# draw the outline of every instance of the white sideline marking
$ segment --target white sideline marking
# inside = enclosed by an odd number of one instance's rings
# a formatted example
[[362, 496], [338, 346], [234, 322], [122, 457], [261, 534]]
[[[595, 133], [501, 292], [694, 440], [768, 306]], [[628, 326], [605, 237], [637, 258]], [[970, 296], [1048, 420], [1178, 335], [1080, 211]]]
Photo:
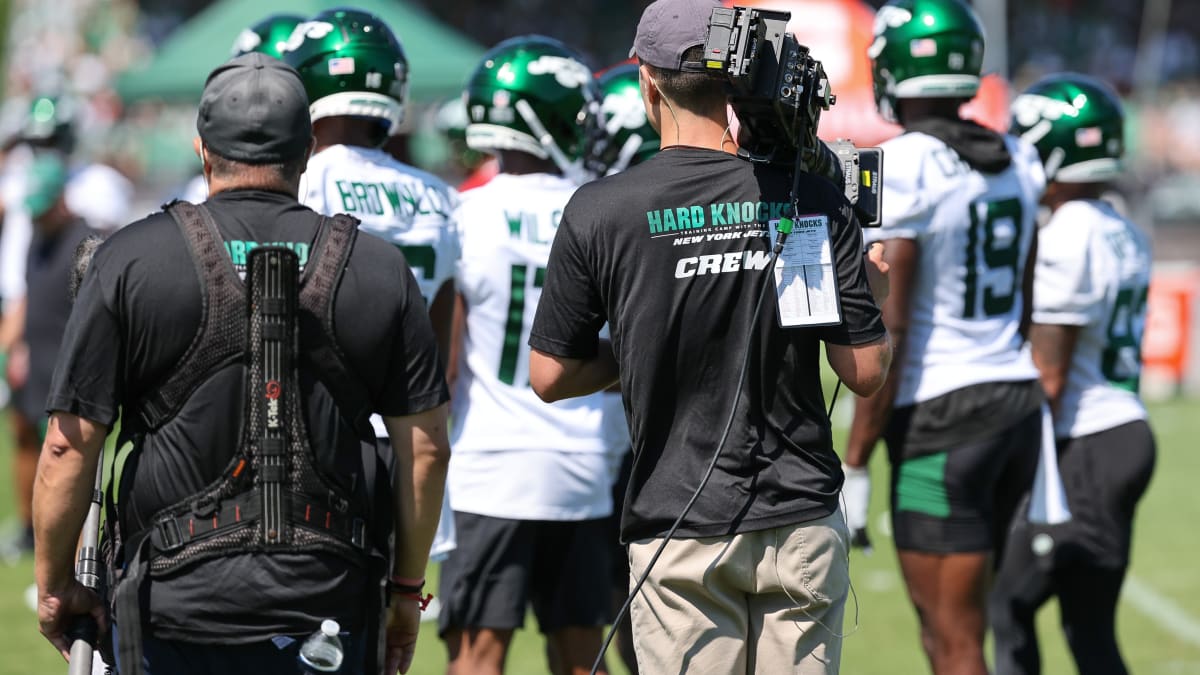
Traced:
[[1200, 646], [1200, 620], [1135, 576], [1129, 574], [1125, 581], [1122, 595], [1138, 610], [1165, 630], [1181, 640], [1195, 646]]

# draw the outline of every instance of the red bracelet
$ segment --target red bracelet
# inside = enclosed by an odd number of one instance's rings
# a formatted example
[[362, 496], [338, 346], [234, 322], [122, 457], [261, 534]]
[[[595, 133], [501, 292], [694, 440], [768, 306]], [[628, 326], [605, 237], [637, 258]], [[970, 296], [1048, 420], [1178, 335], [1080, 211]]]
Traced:
[[399, 597], [415, 601], [418, 605], [421, 612], [425, 611], [432, 600], [434, 596], [430, 593], [423, 596], [419, 593], [403, 592], [395, 592], [394, 594], [399, 596]]

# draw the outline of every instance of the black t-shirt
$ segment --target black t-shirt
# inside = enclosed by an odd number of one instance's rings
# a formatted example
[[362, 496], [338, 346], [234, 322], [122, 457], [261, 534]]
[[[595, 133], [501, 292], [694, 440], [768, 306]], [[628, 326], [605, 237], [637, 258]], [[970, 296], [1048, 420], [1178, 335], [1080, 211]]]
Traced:
[[44, 417], [44, 404], [49, 391], [59, 349], [71, 310], [71, 300], [69, 294], [69, 280], [75, 251], [79, 243], [93, 232], [83, 220], [75, 220], [53, 235], [46, 235], [35, 229], [27, 259], [26, 276], [26, 315], [23, 338], [29, 348], [29, 376], [24, 386], [17, 394], [16, 399], [20, 410], [29, 419], [36, 422]]
[[[885, 333], [866, 281], [860, 230], [843, 196], [825, 180], [803, 175], [799, 195], [800, 214], [827, 214], [844, 320], [839, 326], [784, 329], [779, 326], [773, 282], [769, 281], [769, 222], [789, 213], [790, 176], [776, 169], [753, 164], [719, 151], [677, 146], [625, 172], [582, 187], [566, 206], [553, 247], [529, 344], [540, 351], [568, 358], [589, 358], [597, 352], [597, 330], [608, 320], [636, 457], [622, 518], [623, 541], [664, 535], [688, 501], [707, 467], [728, 417], [745, 349], [752, 350], [734, 424], [712, 477], [677, 533], [685, 537], [703, 537], [759, 530], [823, 517], [834, 510], [843, 475], [832, 445], [819, 374], [819, 341], [857, 345], [879, 339]], [[764, 282], [770, 283], [752, 343], [748, 345], [751, 318]]]
[[[67, 329], [47, 408], [68, 412], [111, 426], [121, 410], [161, 384], [183, 355], [199, 329], [201, 285], [187, 245], [171, 216], [160, 212], [120, 230], [98, 249], [80, 290]], [[309, 633], [322, 618], [337, 618], [347, 630], [363, 626], [366, 593], [364, 573], [331, 554], [244, 554], [201, 563], [168, 578], [153, 577], [150, 594], [151, 624], [157, 637], [195, 642], [247, 643], [279, 634]], [[374, 412], [392, 416], [413, 414], [435, 407], [449, 399], [431, 327], [416, 281], [399, 251], [376, 237], [359, 232], [334, 300], [335, 335], [352, 373], [364, 382]], [[244, 367], [220, 369], [191, 395], [178, 414], [157, 430], [147, 433], [123, 469], [119, 494], [122, 523], [129, 535], [147, 526], [156, 511], [196, 493], [221, 475], [239, 446], [244, 395]], [[286, 195], [249, 190], [217, 193], [207, 202], [235, 266], [244, 267], [246, 251], [261, 243], [279, 243], [294, 249], [304, 264], [316, 238], [320, 216]], [[310, 441], [319, 463], [347, 489], [362, 481], [362, 445], [324, 386], [302, 370], [301, 385]]]

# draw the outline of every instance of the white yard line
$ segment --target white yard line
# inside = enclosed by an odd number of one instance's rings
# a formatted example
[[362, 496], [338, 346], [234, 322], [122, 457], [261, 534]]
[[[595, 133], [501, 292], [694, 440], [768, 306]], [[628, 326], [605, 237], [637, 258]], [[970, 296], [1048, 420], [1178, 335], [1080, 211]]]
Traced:
[[1134, 607], [1165, 630], [1181, 640], [1195, 646], [1200, 647], [1200, 619], [1187, 611], [1137, 577], [1129, 574], [1124, 582], [1123, 595]]

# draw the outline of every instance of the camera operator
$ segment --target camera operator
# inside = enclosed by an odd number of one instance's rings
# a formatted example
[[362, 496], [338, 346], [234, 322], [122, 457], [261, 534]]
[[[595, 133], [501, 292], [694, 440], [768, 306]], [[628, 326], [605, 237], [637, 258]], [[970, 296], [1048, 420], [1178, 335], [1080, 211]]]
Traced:
[[[67, 656], [70, 624], [84, 613], [105, 624], [103, 601], [74, 577], [72, 563], [105, 439], [121, 413], [119, 444], [133, 443], [108, 501], [106, 562], [110, 562], [120, 673], [210, 672], [251, 674], [295, 672], [300, 639], [329, 617], [346, 629], [343, 673], [381, 672], [373, 639], [384, 632], [388, 673], [410, 668], [424, 603], [419, 584], [436, 527], [448, 456], [444, 376], [419, 288], [400, 251], [371, 235], [358, 236], [351, 218], [326, 219], [297, 203], [298, 184], [313, 143], [307, 98], [297, 71], [259, 52], [234, 58], [211, 73], [202, 92], [195, 147], [202, 158], [210, 197], [200, 206], [178, 203], [122, 229], [99, 248], [83, 280], [66, 330], [46, 407], [52, 412], [39, 463], [33, 498], [40, 627], [46, 638]], [[396, 457], [397, 492], [392, 500], [370, 491], [361, 450], [370, 411], [382, 413]], [[294, 269], [268, 278], [259, 248], [288, 253]], [[245, 283], [234, 266], [247, 265]], [[292, 293], [273, 294], [287, 283]]]
[[[848, 533], [837, 503], [843, 475], [832, 444], [819, 377], [819, 346], [825, 341], [830, 364], [853, 392], [870, 394], [882, 384], [890, 361], [890, 345], [868, 282], [868, 268], [884, 271], [877, 246], [870, 265], [865, 264], [857, 221], [840, 191], [824, 179], [801, 174], [796, 195], [797, 212], [827, 222], [843, 321], [834, 326], [781, 329], [772, 277], [770, 223], [791, 215], [791, 172], [738, 159], [728, 134], [726, 84], [703, 73], [700, 62], [714, 0], [659, 0], [645, 9], [634, 41], [646, 113], [661, 136], [661, 153], [639, 165], [581, 188], [566, 206], [551, 254], [542, 298], [531, 334], [531, 385], [548, 402], [583, 395], [620, 381], [636, 458], [622, 519], [622, 540], [628, 544], [632, 580], [651, 570], [631, 609], [639, 667], [643, 673], [836, 672], [840, 657], [843, 610], [848, 590]], [[612, 347], [597, 338], [605, 320], [611, 325]], [[696, 494], [672, 539], [666, 536]], [[705, 467], [715, 459], [715, 470], [704, 488]], [[878, 275], [880, 296], [886, 295], [886, 276]], [[661, 544], [661, 560], [650, 561]]]

